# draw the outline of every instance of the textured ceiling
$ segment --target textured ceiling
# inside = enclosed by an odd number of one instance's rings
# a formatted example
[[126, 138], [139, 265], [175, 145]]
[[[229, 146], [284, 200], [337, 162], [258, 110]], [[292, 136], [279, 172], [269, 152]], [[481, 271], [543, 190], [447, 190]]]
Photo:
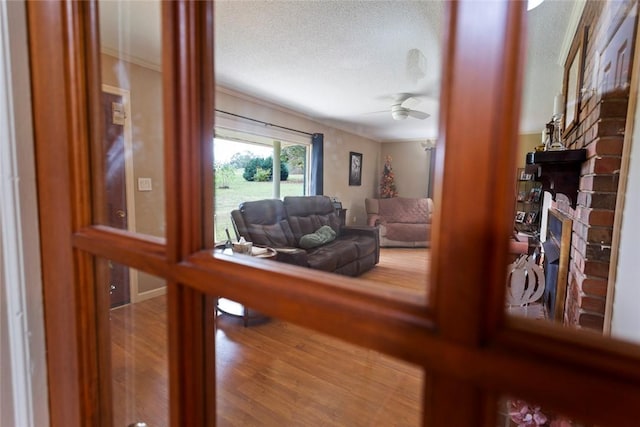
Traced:
[[[343, 128], [355, 125], [359, 133], [382, 139], [394, 137], [394, 128], [402, 127], [403, 137], [420, 138], [430, 131], [435, 134], [434, 126], [437, 121], [437, 92], [441, 62], [439, 24], [444, 13], [442, 2], [357, 2], [353, 1], [291, 2], [245, 2], [227, 1], [215, 4], [216, 79], [218, 84], [265, 99]], [[433, 114], [428, 120], [421, 121], [410, 118], [402, 122], [393, 121], [390, 112], [393, 94], [410, 93], [429, 95], [415, 108]], [[422, 68], [426, 76], [420, 77], [407, 72], [407, 56], [411, 49], [419, 49], [423, 54], [421, 67], [410, 67], [417, 71]]]
[[[438, 90], [442, 58], [442, 23], [446, 2], [436, 1], [216, 1], [215, 6], [215, 60], [216, 84], [299, 112], [316, 120], [381, 141], [391, 141], [432, 138], [437, 135], [438, 111]], [[529, 29], [521, 132], [539, 132], [552, 114], [554, 95], [561, 91], [562, 67], [559, 60], [574, 2], [562, 0], [548, 0], [527, 14]], [[144, 63], [158, 64], [160, 55], [158, 2], [115, 2], [101, 2], [102, 44], [109, 50], [117, 50]], [[400, 93], [417, 94], [421, 102], [412, 108], [432, 114], [427, 120], [408, 119], [398, 122], [391, 118], [390, 109], [394, 95]]]

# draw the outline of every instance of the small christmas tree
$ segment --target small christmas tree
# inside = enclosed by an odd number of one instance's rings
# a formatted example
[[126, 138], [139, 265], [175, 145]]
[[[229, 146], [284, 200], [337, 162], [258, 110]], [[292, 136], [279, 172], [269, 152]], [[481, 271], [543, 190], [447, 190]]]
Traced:
[[391, 164], [392, 158], [388, 154], [385, 159], [385, 163], [383, 168], [383, 172], [380, 183], [380, 198], [389, 198], [396, 197], [398, 194], [394, 181], [394, 174], [392, 170]]

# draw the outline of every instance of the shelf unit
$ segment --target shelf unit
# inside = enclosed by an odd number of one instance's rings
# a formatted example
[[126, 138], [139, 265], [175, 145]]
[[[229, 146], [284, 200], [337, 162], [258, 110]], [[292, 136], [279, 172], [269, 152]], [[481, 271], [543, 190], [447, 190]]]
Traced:
[[542, 183], [535, 181], [533, 175], [527, 173], [525, 168], [517, 168], [516, 183], [514, 227], [518, 232], [533, 233], [539, 232], [542, 200]]

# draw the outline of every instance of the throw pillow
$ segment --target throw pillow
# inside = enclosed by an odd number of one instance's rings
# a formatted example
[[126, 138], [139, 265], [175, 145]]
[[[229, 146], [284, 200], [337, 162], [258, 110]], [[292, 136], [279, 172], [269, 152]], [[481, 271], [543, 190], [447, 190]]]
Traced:
[[336, 236], [335, 231], [329, 226], [326, 225], [321, 227], [313, 233], [304, 235], [300, 239], [299, 246], [304, 249], [310, 249], [325, 244], [334, 240]]

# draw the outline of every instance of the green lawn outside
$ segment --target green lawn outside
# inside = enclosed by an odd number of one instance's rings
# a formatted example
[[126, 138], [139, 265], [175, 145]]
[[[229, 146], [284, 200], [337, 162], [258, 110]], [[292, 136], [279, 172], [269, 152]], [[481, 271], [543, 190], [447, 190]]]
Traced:
[[[273, 182], [252, 182], [246, 181], [242, 176], [244, 169], [236, 169], [235, 174], [228, 182], [230, 188], [219, 188], [216, 184], [215, 193], [215, 216], [214, 220], [215, 228], [215, 241], [217, 242], [226, 240], [225, 228], [228, 228], [232, 238], [235, 238], [232, 224], [230, 214], [232, 210], [237, 209], [241, 202], [264, 199], [273, 197]], [[282, 181], [280, 194], [281, 198], [288, 196], [299, 196], [303, 195], [303, 175], [296, 175], [290, 174], [287, 181]]]

